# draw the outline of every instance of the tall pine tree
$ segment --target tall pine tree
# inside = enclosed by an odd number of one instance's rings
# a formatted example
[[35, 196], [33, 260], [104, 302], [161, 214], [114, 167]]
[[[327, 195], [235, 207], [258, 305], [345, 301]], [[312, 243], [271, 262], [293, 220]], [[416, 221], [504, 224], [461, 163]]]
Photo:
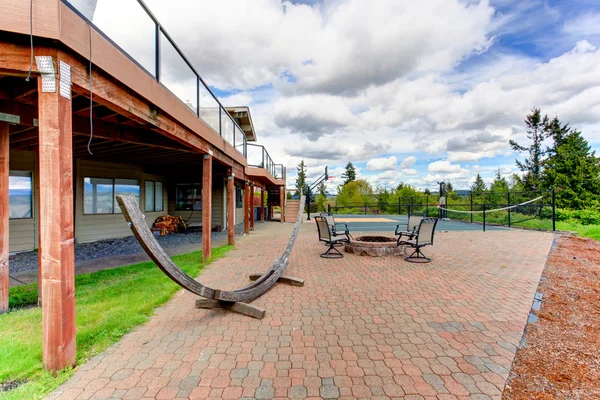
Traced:
[[600, 160], [591, 149], [588, 143], [583, 137], [580, 131], [569, 128], [568, 124], [563, 124], [555, 117], [547, 126], [548, 135], [552, 140], [552, 145], [547, 149], [548, 157], [543, 163], [544, 169], [542, 177], [542, 183], [547, 188], [554, 188], [556, 192], [556, 203], [559, 208], [579, 209], [589, 207], [593, 201], [598, 199], [600, 192]]
[[344, 180], [344, 185], [348, 184], [348, 183], [356, 180], [356, 170], [352, 162], [350, 162], [346, 165], [345, 170], [345, 171], [342, 176]]
[[303, 159], [302, 159], [300, 163], [298, 165], [297, 170], [298, 174], [296, 180], [296, 194], [300, 196], [303, 187], [305, 186], [306, 182], [306, 166]]
[[471, 186], [471, 192], [475, 195], [479, 195], [483, 194], [486, 190], [486, 186], [479, 172], [476, 176], [474, 183]]
[[545, 137], [545, 126], [549, 123], [546, 115], [543, 119], [539, 108], [533, 108], [530, 114], [526, 115], [525, 123], [527, 127], [527, 138], [531, 140], [531, 144], [527, 146], [520, 145], [514, 140], [509, 141], [511, 148], [520, 153], [526, 153], [526, 158], [522, 161], [516, 160], [517, 167], [525, 174], [520, 179], [523, 186], [529, 190], [537, 190], [540, 188], [542, 172], [542, 164], [544, 152], [543, 146], [543, 141]]

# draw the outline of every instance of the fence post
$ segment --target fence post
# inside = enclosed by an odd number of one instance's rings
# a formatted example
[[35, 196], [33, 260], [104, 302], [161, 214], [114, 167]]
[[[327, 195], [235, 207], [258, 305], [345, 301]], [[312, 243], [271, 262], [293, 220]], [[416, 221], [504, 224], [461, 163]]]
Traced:
[[428, 207], [429, 197], [427, 194], [426, 199], [426, 211], [425, 216], [428, 217], [429, 217], [428, 212]]
[[[552, 188], [552, 230], [555, 231], [556, 226], [555, 221], [556, 223], [555, 214], [555, 190], [556, 189]], [[543, 200], [542, 203], [543, 205]]]
[[398, 215], [402, 214], [401, 213], [401, 207], [400, 196], [398, 199]]
[[486, 205], [484, 202], [483, 207], [483, 230], [485, 233], [486, 229]]
[[327, 212], [330, 213], [331, 213], [331, 206], [328, 202], [327, 207]]
[[471, 210], [470, 216], [470, 220], [472, 224], [473, 222], [473, 212], [472, 214], [473, 208], [473, 196], [471, 191], [470, 193], [470, 212]]
[[[512, 209], [508, 208], [508, 226], [510, 229], [511, 225], [511, 210]], [[511, 203], [510, 192], [507, 192], [508, 206], [509, 208], [511, 205]]]
[[364, 206], [364, 215], [368, 214], [367, 213], [367, 204], [365, 201]]

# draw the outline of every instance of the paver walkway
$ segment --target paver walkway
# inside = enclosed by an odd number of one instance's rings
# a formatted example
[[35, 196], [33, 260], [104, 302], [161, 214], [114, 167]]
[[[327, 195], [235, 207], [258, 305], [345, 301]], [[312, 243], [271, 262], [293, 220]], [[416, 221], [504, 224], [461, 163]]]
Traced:
[[[267, 316], [260, 321], [230, 312], [194, 309], [194, 295], [181, 291], [148, 323], [125, 337], [117, 344], [79, 368], [74, 377], [49, 397], [58, 399], [117, 398], [203, 398], [226, 399], [314, 398], [499, 399], [527, 319], [534, 293], [553, 239], [552, 234], [526, 231], [452, 232], [436, 234], [436, 245], [423, 251], [435, 259], [431, 264], [414, 265], [397, 258], [368, 258], [348, 254], [341, 260], [328, 260], [318, 257], [326, 248], [317, 242], [314, 224], [304, 224], [292, 255], [288, 274], [306, 279], [304, 288], [279, 285], [253, 303], [267, 310]], [[265, 270], [284, 249], [292, 228], [292, 224], [265, 224], [266, 229], [257, 224], [257, 231], [238, 241], [237, 248], [205, 270], [200, 279], [207, 284], [228, 289], [247, 284], [247, 273]]]

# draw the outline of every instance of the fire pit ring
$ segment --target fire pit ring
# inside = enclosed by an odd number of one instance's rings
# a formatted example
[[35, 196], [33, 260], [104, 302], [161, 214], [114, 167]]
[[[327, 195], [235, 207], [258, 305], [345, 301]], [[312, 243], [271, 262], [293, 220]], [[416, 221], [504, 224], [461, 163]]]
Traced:
[[398, 246], [395, 238], [383, 236], [360, 236], [345, 244], [345, 252], [361, 256], [381, 257], [388, 256], [403, 256], [405, 251], [405, 246], [403, 245]]

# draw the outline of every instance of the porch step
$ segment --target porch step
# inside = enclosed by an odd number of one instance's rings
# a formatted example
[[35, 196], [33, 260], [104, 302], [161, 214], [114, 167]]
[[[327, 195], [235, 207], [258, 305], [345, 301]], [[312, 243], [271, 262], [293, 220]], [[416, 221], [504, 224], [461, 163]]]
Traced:
[[295, 223], [300, 205], [300, 200], [287, 200], [285, 214], [285, 218], [286, 222]]

